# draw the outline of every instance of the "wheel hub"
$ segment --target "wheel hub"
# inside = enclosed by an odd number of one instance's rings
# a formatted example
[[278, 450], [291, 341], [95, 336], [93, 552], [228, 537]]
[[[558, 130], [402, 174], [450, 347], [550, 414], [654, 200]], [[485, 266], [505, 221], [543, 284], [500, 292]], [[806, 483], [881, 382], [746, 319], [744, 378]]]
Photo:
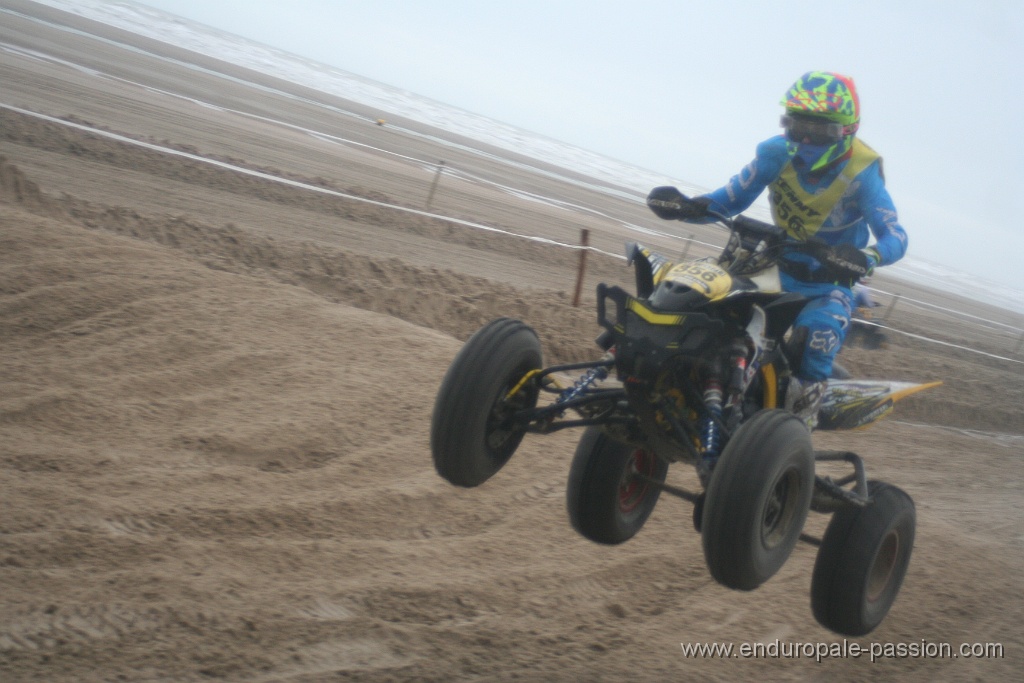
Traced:
[[892, 531], [883, 539], [868, 576], [867, 597], [868, 602], [875, 602], [881, 597], [889, 583], [895, 568], [900, 549], [900, 542], [899, 535], [896, 531]]
[[763, 545], [767, 548], [772, 548], [779, 544], [785, 537], [788, 529], [796, 513], [796, 503], [799, 496], [800, 480], [799, 472], [795, 469], [790, 469], [783, 473], [772, 489], [765, 503], [761, 533]]
[[647, 477], [653, 476], [655, 469], [654, 456], [641, 448], [637, 448], [632, 453], [622, 481], [619, 488], [619, 508], [621, 512], [626, 513], [632, 512], [644, 499], [649, 488], [649, 484], [637, 474]]

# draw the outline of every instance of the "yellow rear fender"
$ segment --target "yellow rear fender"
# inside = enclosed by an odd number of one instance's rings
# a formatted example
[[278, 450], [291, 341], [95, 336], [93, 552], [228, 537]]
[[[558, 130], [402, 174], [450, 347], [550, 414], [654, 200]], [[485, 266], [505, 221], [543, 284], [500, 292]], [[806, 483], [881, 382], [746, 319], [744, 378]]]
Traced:
[[891, 413], [896, 402], [925, 390], [941, 386], [943, 382], [916, 383], [864, 380], [830, 380], [824, 396], [818, 418], [818, 430], [844, 430], [864, 428], [880, 420]]

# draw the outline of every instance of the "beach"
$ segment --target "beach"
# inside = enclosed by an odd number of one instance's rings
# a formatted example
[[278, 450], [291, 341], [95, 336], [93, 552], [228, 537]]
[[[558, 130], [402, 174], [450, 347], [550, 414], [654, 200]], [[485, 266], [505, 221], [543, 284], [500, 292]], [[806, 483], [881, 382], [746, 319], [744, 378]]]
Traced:
[[[3, 0], [0, 30], [0, 256], [0, 679], [7, 681], [301, 681], [854, 680], [952, 681], [1012, 679], [1024, 646], [1024, 372], [1018, 347], [1022, 315], [876, 275], [876, 287], [903, 295], [887, 320], [897, 329], [883, 350], [846, 347], [839, 359], [857, 377], [944, 384], [900, 403], [893, 417], [865, 431], [814, 434], [815, 447], [859, 452], [871, 478], [893, 483], [914, 496], [918, 537], [902, 593], [884, 623], [857, 643], [1000, 644], [1002, 657], [691, 657], [681, 643], [844, 643], [814, 621], [808, 602], [815, 548], [800, 544], [780, 573], [754, 593], [728, 591], [710, 579], [686, 503], [665, 495], [641, 534], [619, 547], [598, 546], [575, 534], [566, 517], [564, 485], [579, 431], [527, 437], [507, 467], [479, 489], [458, 489], [439, 478], [430, 460], [429, 431], [435, 395], [449, 363], [476, 328], [499, 316], [519, 318], [538, 331], [548, 363], [596, 359], [595, 287], [599, 281], [632, 288], [633, 275], [619, 255], [630, 238], [676, 255], [693, 235], [689, 256], [712, 254], [724, 238], [711, 226], [666, 225], [637, 202], [506, 151], [22, 0]], [[591, 245], [580, 305], [572, 306], [583, 229]], [[669, 482], [692, 487], [693, 473], [676, 464]], [[811, 513], [808, 532], [820, 534], [828, 519]]]

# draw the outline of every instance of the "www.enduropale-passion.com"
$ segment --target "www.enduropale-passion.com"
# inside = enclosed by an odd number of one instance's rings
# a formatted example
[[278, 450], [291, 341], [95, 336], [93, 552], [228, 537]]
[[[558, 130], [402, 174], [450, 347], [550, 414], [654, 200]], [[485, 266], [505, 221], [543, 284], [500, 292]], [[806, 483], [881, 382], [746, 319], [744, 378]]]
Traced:
[[965, 643], [954, 645], [950, 643], [925, 641], [863, 644], [846, 640], [839, 642], [786, 642], [777, 639], [769, 642], [736, 644], [732, 643], [681, 643], [684, 656], [688, 658], [793, 658], [813, 659], [818, 662], [830, 658], [854, 658], [867, 657], [873, 662], [883, 659], [926, 658], [937, 659], [1004, 658], [1005, 654], [1002, 643]]

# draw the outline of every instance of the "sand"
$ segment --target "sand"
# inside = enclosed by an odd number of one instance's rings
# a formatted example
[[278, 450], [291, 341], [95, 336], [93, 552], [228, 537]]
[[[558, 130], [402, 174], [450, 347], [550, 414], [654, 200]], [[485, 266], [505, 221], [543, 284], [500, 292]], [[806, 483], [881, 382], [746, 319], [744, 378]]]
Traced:
[[[916, 499], [919, 535], [904, 589], [886, 621], [858, 643], [1000, 643], [1002, 658], [686, 658], [679, 643], [843, 643], [814, 621], [808, 604], [814, 548], [802, 544], [778, 575], [752, 594], [729, 591], [710, 580], [686, 502], [664, 496], [642, 533], [619, 548], [596, 546], [575, 534], [567, 521], [563, 491], [578, 432], [529, 437], [506, 468], [478, 490], [454, 489], [435, 474], [428, 449], [430, 416], [439, 381], [466, 337], [495, 316], [517, 316], [538, 330], [549, 362], [584, 360], [597, 355], [593, 289], [598, 281], [629, 285], [632, 276], [620, 259], [591, 253], [580, 307], [571, 306], [578, 252], [274, 182], [0, 109], [0, 626], [0, 681], [669, 680], [1008, 680], [1021, 670], [1024, 542], [1024, 371], [1021, 364], [896, 334], [884, 350], [844, 349], [842, 360], [857, 376], [946, 383], [905, 402], [895, 417], [863, 432], [814, 435], [817, 447], [853, 449], [865, 458], [870, 476], [902, 487]], [[720, 243], [713, 229], [662, 224], [641, 206], [509, 165], [514, 155], [480, 156], [411, 134], [423, 128], [405, 120], [374, 125], [381, 113], [323, 95], [316, 98], [357, 115], [341, 116], [296, 99], [232, 84], [95, 40], [95, 33], [235, 73], [239, 70], [29, 3], [3, 0], [1, 6], [79, 27], [73, 35], [5, 13], [0, 42], [58, 57], [106, 76], [9, 50], [0, 51], [0, 102], [351, 195], [423, 210], [437, 161], [479, 177], [594, 210], [555, 208], [477, 181], [443, 177], [430, 212], [574, 245], [585, 227], [595, 247], [618, 254], [629, 237], [621, 221]], [[888, 322], [902, 330], [1016, 360], [1017, 337], [973, 320], [900, 303]], [[878, 275], [878, 287], [1020, 328], [1022, 317]], [[331, 142], [273, 122], [199, 105], [195, 99], [376, 147]], [[680, 241], [651, 236], [651, 245], [677, 252]], [[693, 474], [676, 465], [669, 480], [686, 486]], [[808, 530], [819, 533], [826, 520], [813, 514]], [[259, 76], [281, 90], [302, 90]]]

